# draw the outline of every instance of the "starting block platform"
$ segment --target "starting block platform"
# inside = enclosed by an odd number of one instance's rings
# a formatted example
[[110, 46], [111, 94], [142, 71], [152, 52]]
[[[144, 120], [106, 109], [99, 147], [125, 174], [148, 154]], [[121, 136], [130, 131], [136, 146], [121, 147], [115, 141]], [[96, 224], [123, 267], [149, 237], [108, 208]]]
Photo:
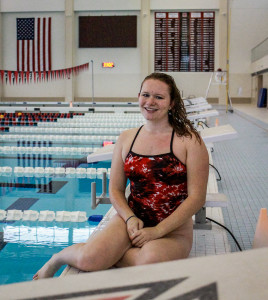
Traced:
[[212, 110], [212, 109], [210, 110], [205, 110], [200, 112], [192, 113], [187, 114], [187, 119], [191, 120], [192, 121], [198, 120], [199, 119], [211, 117], [220, 115], [218, 114], [220, 113], [216, 110]]
[[[209, 143], [217, 142], [232, 139], [237, 138], [238, 135], [237, 132], [231, 125], [227, 124], [228, 125], [224, 125], [210, 128], [203, 129], [200, 133], [202, 138], [206, 144]], [[106, 146], [87, 156], [87, 162], [90, 163], [99, 161], [110, 160], [112, 159], [113, 152], [115, 144], [111, 144]]]
[[223, 255], [218, 255], [173, 261], [169, 262], [142, 266], [114, 269], [103, 271], [87, 273], [82, 273], [78, 275], [38, 280], [29, 282], [18, 283], [0, 286], [0, 294], [2, 299], [98, 299], [130, 300], [155, 299], [161, 300], [172, 299], [182, 300], [185, 299], [210, 299], [221, 300], [226, 299], [230, 300], [239, 299], [247, 300], [256, 299], [268, 299], [268, 291], [267, 287], [268, 277], [268, 270], [267, 248], [258, 249]]
[[238, 137], [238, 133], [237, 132], [231, 125], [228, 124], [226, 125], [219, 126], [208, 128], [203, 129], [200, 133], [202, 138], [206, 144], [208, 143], [212, 143], [227, 140], [234, 139]]

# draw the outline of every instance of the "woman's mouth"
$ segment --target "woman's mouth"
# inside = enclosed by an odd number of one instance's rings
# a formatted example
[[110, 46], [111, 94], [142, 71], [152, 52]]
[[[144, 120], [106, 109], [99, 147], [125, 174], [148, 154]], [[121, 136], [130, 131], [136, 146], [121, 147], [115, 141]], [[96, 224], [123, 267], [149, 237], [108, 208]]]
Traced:
[[145, 110], [149, 112], [153, 112], [158, 110], [156, 108], [144, 107]]

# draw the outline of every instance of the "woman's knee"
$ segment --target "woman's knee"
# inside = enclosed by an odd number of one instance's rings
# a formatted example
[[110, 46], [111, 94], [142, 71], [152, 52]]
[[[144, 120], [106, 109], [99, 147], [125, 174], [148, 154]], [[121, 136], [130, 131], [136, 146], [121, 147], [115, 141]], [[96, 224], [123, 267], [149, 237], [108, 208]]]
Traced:
[[164, 257], [164, 255], [160, 255], [160, 254], [153, 251], [143, 251], [142, 248], [139, 254], [136, 258], [135, 263], [135, 265], [143, 265], [157, 263], [167, 261], [167, 258]]
[[94, 247], [91, 248], [93, 249], [88, 249], [88, 247], [82, 247], [84, 248], [80, 249], [80, 252], [77, 257], [77, 268], [83, 271], [96, 271], [101, 270], [104, 268], [103, 261], [105, 261], [101, 259], [101, 254], [100, 256], [101, 251], [99, 251]]
[[175, 260], [180, 259], [184, 259], [188, 257], [192, 246], [191, 239], [186, 239], [182, 238], [180, 242], [175, 241], [163, 242], [163, 244], [157, 246], [155, 245], [146, 245], [142, 248], [140, 250], [138, 254], [135, 258], [135, 265], [141, 265], [157, 263]]

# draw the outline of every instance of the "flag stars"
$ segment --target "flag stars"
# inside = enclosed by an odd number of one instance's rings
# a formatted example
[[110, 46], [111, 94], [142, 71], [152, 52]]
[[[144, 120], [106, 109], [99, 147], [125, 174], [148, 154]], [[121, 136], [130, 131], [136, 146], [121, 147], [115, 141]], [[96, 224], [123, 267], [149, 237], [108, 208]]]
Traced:
[[17, 39], [20, 40], [34, 40], [34, 26], [35, 22], [34, 18], [18, 18], [17, 21]]

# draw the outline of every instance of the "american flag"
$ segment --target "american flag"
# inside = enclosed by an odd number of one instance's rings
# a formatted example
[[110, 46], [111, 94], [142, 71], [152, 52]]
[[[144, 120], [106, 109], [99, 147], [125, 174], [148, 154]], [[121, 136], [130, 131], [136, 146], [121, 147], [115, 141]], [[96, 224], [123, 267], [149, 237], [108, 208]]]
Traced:
[[46, 71], [51, 70], [51, 17], [46, 18], [17, 18], [17, 71]]

